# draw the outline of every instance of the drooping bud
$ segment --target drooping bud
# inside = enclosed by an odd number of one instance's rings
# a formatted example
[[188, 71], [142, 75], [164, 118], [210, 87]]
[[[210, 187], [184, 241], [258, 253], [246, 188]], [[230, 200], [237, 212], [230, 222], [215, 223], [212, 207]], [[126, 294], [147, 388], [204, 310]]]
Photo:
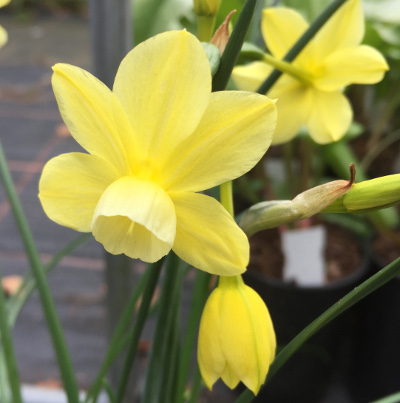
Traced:
[[241, 380], [256, 395], [264, 382], [270, 365], [275, 357], [276, 341], [274, 329], [267, 307], [259, 295], [251, 288], [244, 284], [240, 275], [231, 277], [221, 277], [218, 286], [211, 294], [205, 306], [200, 325], [198, 347], [198, 360], [201, 373], [206, 385], [211, 389], [216, 380], [221, 377], [225, 384], [233, 390]]
[[[242, 229], [249, 237], [257, 232], [265, 229], [272, 228], [298, 220], [310, 217], [324, 210], [325, 212], [329, 206], [348, 192], [354, 186], [355, 176], [355, 169], [354, 164], [350, 164], [350, 172], [351, 178], [349, 181], [341, 180], [332, 181], [308, 190], [298, 195], [292, 200], [284, 200], [280, 201], [264, 202], [256, 204], [244, 213], [239, 224]], [[344, 210], [339, 212], [346, 212]]]

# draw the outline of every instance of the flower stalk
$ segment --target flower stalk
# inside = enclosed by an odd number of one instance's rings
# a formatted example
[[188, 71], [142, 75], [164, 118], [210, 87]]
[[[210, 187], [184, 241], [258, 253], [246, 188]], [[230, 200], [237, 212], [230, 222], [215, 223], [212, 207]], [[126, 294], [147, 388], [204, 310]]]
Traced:
[[121, 377], [118, 386], [114, 403], [122, 403], [128, 383], [129, 376], [134, 360], [136, 354], [139, 341], [149, 310], [152, 298], [160, 275], [164, 260], [164, 258], [148, 267], [150, 274], [144, 289], [140, 306], [134, 326], [134, 329], [125, 359]]
[[304, 84], [308, 85], [312, 85], [313, 79], [313, 75], [309, 72], [296, 66], [291, 63], [284, 60], [280, 60], [276, 58], [269, 54], [264, 54], [262, 60], [266, 63], [280, 71], [280, 72], [285, 73], [291, 76]]
[[[7, 374], [12, 396], [12, 401], [15, 403], [22, 403], [22, 399], [20, 386], [20, 382], [17, 364], [12, 337], [8, 321], [5, 296], [0, 282], [0, 321], [1, 343], [0, 351], [5, 358], [5, 362], [7, 370]], [[0, 270], [0, 280], [3, 278]]]

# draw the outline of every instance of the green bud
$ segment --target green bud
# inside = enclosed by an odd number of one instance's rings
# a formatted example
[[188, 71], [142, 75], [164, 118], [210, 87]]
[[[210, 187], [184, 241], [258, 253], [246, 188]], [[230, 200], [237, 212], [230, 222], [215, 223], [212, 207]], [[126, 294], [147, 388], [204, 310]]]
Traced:
[[308, 190], [296, 196], [292, 201], [288, 200], [265, 202], [259, 203], [253, 206], [244, 213], [239, 223], [240, 226], [249, 237], [257, 232], [265, 229], [272, 228], [298, 220], [310, 217], [320, 212], [333, 203], [336, 199], [340, 198], [349, 191], [354, 180], [355, 171], [353, 165], [351, 169], [352, 175], [351, 181], [337, 180], [321, 185]]
[[400, 174], [396, 174], [377, 178], [370, 180], [361, 182], [353, 185], [349, 191], [339, 199], [329, 206], [322, 212], [331, 212], [338, 213], [347, 212], [355, 214], [360, 214], [367, 213], [392, 206], [400, 203]]

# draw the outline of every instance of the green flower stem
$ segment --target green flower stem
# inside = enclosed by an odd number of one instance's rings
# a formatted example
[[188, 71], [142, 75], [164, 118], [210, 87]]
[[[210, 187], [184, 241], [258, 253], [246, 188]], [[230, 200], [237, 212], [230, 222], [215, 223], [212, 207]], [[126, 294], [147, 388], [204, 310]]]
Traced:
[[130, 344], [127, 352], [116, 396], [114, 403], [121, 403], [125, 393], [128, 382], [129, 376], [138, 346], [140, 336], [144, 326], [152, 299], [164, 261], [164, 258], [146, 268], [150, 273], [142, 296], [142, 300], [140, 306], [134, 326], [134, 329]]
[[8, 376], [7, 367], [5, 362], [5, 358], [1, 348], [0, 349], [0, 401], [6, 403], [12, 403], [12, 397], [10, 387], [8, 380]]
[[[97, 375], [95, 380], [86, 396], [85, 403], [96, 401], [103, 386], [103, 383], [109, 369], [116, 356], [121, 352], [125, 345], [125, 333], [134, 315], [135, 311], [136, 305], [148, 281], [150, 276], [154, 270], [153, 265], [159, 266], [160, 262], [157, 262], [153, 264], [148, 264], [146, 269], [135, 288], [120, 318], [109, 345], [101, 366], [100, 370]], [[129, 340], [132, 340], [133, 334], [129, 336]]]
[[[313, 335], [319, 330], [339, 315], [364, 298], [372, 292], [382, 286], [400, 273], [400, 257], [393, 262], [365, 281], [328, 309], [303, 330], [282, 349], [273, 362], [269, 370], [267, 382], [296, 351]], [[251, 401], [254, 396], [251, 391], [247, 390], [240, 395], [240, 396], [234, 403], [246, 403]]]
[[[163, 367], [160, 372], [163, 377], [162, 384], [160, 391], [160, 401], [173, 402], [173, 398], [176, 394], [177, 388], [177, 377], [179, 361], [180, 345], [180, 336], [181, 332], [180, 321], [181, 314], [180, 305], [180, 298], [175, 298], [174, 303], [172, 308], [173, 314], [172, 322], [170, 328], [170, 333], [168, 339], [164, 342], [165, 346], [168, 346], [163, 362]], [[182, 283], [180, 280], [179, 284], [181, 287]]]
[[[4, 355], [7, 370], [8, 380], [10, 387], [12, 395], [12, 399], [13, 403], [22, 403], [22, 399], [20, 386], [20, 382], [16, 359], [14, 349], [10, 328], [8, 323], [7, 314], [6, 303], [4, 294], [2, 286], [0, 284], [0, 320], [1, 342], [1, 350]], [[0, 279], [3, 277], [0, 271]]]
[[[7, 302], [7, 310], [8, 314], [7, 317], [9, 328], [13, 327], [19, 314], [32, 292], [36, 287], [36, 282], [29, 271], [24, 277], [23, 281], [17, 292], [10, 297]], [[78, 237], [65, 246], [64, 248], [54, 255], [49, 263], [44, 266], [44, 271], [47, 273], [55, 267], [62, 259], [62, 258], [87, 241], [92, 237], [91, 234], [83, 234]], [[5, 375], [7, 373], [4, 360], [4, 355], [0, 355], [0, 393], [1, 401], [7, 402], [11, 402], [11, 398], [7, 383], [5, 383], [6, 379]]]
[[220, 185], [220, 197], [221, 203], [229, 213], [233, 218], [234, 216], [234, 211], [233, 196], [232, 185], [232, 181], [228, 181]]
[[[284, 57], [283, 61], [289, 63], [293, 61], [308, 43], [329, 19], [347, 0], [335, 0], [313, 21], [309, 27]], [[280, 77], [283, 72], [275, 69], [270, 75], [263, 83], [258, 89], [257, 92], [261, 94], [266, 94]]]
[[197, 33], [198, 39], [202, 42], [209, 42], [211, 39], [213, 35], [216, 21], [216, 17], [214, 16], [198, 16], [197, 19]]
[[[29, 271], [25, 276], [21, 285], [15, 294], [10, 297], [7, 304], [8, 310], [8, 316], [9, 326], [13, 327], [19, 314], [29, 297], [36, 287], [36, 282]], [[46, 274], [54, 268], [64, 257], [93, 237], [91, 234], [83, 234], [78, 237], [66, 245], [66, 246], [53, 256], [49, 263], [48, 263], [42, 268]]]
[[176, 397], [173, 401], [177, 403], [183, 403], [184, 399], [185, 388], [188, 378], [189, 371], [197, 333], [198, 331], [198, 326], [202, 311], [208, 295], [210, 281], [212, 277], [210, 274], [197, 269], [189, 314], [186, 333], [182, 349], [180, 353], [180, 359], [177, 385], [177, 392]]
[[283, 60], [276, 59], [276, 58], [269, 54], [264, 54], [263, 58], [262, 60], [266, 63], [280, 71], [281, 73], [285, 73], [293, 77], [299, 81], [303, 83], [308, 85], [312, 84], [314, 76], [305, 70], [297, 67], [290, 63]]
[[221, 57], [219, 69], [213, 78], [212, 87], [212, 91], [221, 91], [225, 89], [227, 85], [233, 69], [238, 57], [253, 16], [257, 0], [246, 0], [246, 1], [235, 25], [224, 52]]
[[0, 176], [2, 180], [25, 248], [32, 271], [37, 283], [37, 287], [47, 323], [52, 339], [56, 354], [59, 367], [69, 403], [75, 403], [79, 402], [79, 392], [70, 357], [61, 325], [50, 290], [40, 259], [39, 254], [20, 202], [9, 171], [1, 143], [0, 144]]
[[175, 304], [180, 298], [180, 292], [183, 275], [183, 271], [181, 266], [179, 257], [171, 251], [167, 260], [160, 300], [160, 304], [150, 357], [146, 377], [146, 381], [142, 403], [148, 403], [152, 402], [156, 403], [162, 401], [162, 396], [164, 392], [164, 376], [162, 369], [168, 370], [168, 365], [165, 364], [168, 359], [168, 351], [171, 347], [165, 342], [172, 330], [174, 319], [174, 308], [178, 308], [179, 304]]

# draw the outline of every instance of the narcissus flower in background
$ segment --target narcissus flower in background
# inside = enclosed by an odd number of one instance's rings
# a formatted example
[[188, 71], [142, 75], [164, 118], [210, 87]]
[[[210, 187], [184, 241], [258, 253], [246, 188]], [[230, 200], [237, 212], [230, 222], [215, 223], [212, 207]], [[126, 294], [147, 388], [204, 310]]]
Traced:
[[270, 365], [275, 357], [276, 339], [271, 319], [267, 307], [258, 294], [251, 288], [244, 284], [240, 275], [231, 277], [221, 277], [218, 286], [211, 294], [205, 306], [200, 323], [198, 346], [198, 360], [201, 373], [206, 385], [211, 389], [216, 380], [221, 377], [225, 384], [232, 389], [241, 381], [256, 395], [265, 380]]
[[[339, 140], [347, 131], [352, 120], [352, 110], [349, 102], [343, 93], [344, 87], [352, 83], [363, 84], [372, 84], [380, 81], [388, 67], [384, 57], [374, 48], [360, 44], [364, 36], [364, 17], [360, 0], [350, 0], [345, 3], [319, 31], [287, 69], [283, 66], [285, 72], [267, 95], [273, 98], [277, 98], [278, 118], [276, 133], [272, 144], [279, 144], [291, 140], [304, 125], [313, 139], [318, 143], [324, 144]], [[309, 26], [301, 15], [292, 9], [278, 7], [264, 10], [262, 18], [262, 33], [267, 46], [272, 55], [267, 55], [264, 61], [254, 62], [245, 66], [237, 66], [233, 72], [233, 79], [240, 89], [255, 91], [270, 74], [277, 59], [281, 59]]]
[[94, 237], [112, 254], [120, 253], [149, 262], [157, 261], [172, 249], [181, 258], [197, 268], [216, 274], [233, 275], [244, 271], [249, 259], [249, 247], [247, 238], [221, 204], [214, 199], [198, 192], [241, 176], [257, 163], [270, 144], [276, 121], [276, 109], [273, 101], [261, 95], [235, 91], [211, 93], [211, 74], [208, 60], [200, 42], [186, 31], [172, 31], [155, 36], [136, 47], [124, 58], [118, 70], [112, 91], [86, 71], [70, 65], [56, 64], [52, 82], [62, 117], [76, 141], [90, 153], [71, 153], [61, 155], [49, 161], [44, 168], [39, 186], [41, 203], [47, 215], [57, 223], [84, 232], [93, 232]]
[[[1, 25], [0, 28], [0, 47], [2, 47], [7, 41], [8, 36], [6, 31]], [[10, 0], [0, 0], [0, 8], [4, 7], [5, 6], [10, 3]]]

